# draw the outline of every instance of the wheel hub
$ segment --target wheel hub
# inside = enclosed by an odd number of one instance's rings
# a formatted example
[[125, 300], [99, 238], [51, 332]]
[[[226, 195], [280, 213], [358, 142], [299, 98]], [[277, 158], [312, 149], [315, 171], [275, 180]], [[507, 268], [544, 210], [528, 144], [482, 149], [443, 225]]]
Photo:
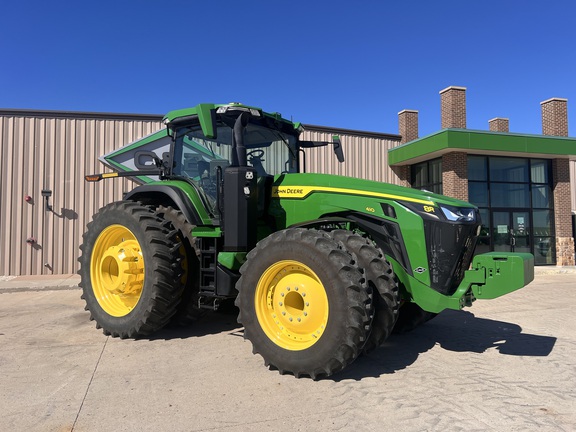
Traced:
[[259, 281], [256, 292], [256, 313], [259, 321], [264, 331], [271, 340], [281, 347], [292, 350], [301, 350], [310, 347], [320, 338], [324, 331], [328, 320], [328, 302], [325, 290], [317, 275], [307, 265], [294, 261], [282, 261], [268, 268]]
[[145, 274], [145, 265], [140, 244], [132, 232], [124, 226], [116, 224], [109, 226], [103, 230], [96, 240], [92, 251], [91, 266], [91, 283], [95, 298], [105, 312], [112, 316], [120, 317], [129, 314], [139, 301], [143, 291]]
[[110, 246], [104, 253], [100, 262], [100, 267], [105, 289], [114, 294], [126, 294], [138, 292], [142, 289], [144, 268], [141, 252], [137, 241], [125, 241], [117, 245]]

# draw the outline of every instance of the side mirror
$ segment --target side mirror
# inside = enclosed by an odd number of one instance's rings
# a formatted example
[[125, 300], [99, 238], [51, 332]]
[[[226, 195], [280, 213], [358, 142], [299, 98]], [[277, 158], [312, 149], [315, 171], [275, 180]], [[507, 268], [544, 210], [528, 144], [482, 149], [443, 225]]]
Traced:
[[161, 168], [163, 164], [159, 157], [152, 151], [139, 151], [135, 153], [134, 158], [135, 168], [142, 170], [148, 170], [153, 167], [157, 168]]
[[334, 146], [334, 152], [339, 162], [341, 163], [345, 160], [342, 148], [341, 141], [339, 136], [335, 135], [333, 138], [332, 142], [320, 141], [299, 141], [299, 148], [313, 148], [326, 146], [330, 144]]
[[340, 137], [338, 136], [333, 136], [333, 138], [334, 152], [339, 162], [341, 163], [345, 160], [341, 143]]

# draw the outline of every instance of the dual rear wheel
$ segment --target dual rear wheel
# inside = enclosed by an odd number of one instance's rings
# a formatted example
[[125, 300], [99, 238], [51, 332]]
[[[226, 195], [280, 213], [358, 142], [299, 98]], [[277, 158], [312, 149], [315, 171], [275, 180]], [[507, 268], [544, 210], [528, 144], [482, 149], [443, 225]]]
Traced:
[[[397, 314], [398, 286], [385, 259], [373, 245], [362, 237], [347, 231], [326, 232], [306, 229], [288, 229], [273, 234], [260, 242], [248, 255], [245, 263], [240, 270], [242, 275], [237, 285], [239, 292], [236, 303], [240, 311], [238, 321], [244, 325], [245, 338], [252, 342], [254, 353], [258, 353], [264, 358], [265, 364], [283, 373], [320, 378], [338, 372], [351, 363], [366, 349], [372, 349], [381, 344], [391, 332]], [[378, 271], [382, 271], [386, 274], [381, 280]]]
[[[368, 352], [381, 345], [391, 332], [398, 315], [398, 284], [390, 266], [381, 253], [370, 241], [349, 231], [339, 230], [329, 232], [294, 228], [277, 232], [262, 240], [248, 255], [237, 286], [239, 294], [235, 302], [240, 311], [238, 321], [244, 325], [246, 338], [252, 342], [254, 352], [261, 354], [267, 365], [283, 373], [320, 378], [338, 372], [354, 361], [359, 354]], [[176, 317], [180, 320], [196, 319], [197, 312], [197, 285], [192, 282], [198, 265], [194, 239], [189, 236], [191, 228], [174, 209], [163, 207], [156, 209], [135, 202], [121, 201], [102, 208], [88, 226], [81, 249], [81, 284], [87, 310], [105, 334], [123, 338], [149, 335]]]

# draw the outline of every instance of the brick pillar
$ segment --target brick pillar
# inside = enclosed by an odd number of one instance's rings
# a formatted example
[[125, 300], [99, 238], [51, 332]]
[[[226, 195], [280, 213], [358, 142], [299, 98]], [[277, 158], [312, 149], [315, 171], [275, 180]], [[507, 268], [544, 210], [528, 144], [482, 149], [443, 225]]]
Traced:
[[414, 110], [404, 110], [398, 113], [399, 127], [399, 133], [401, 136], [401, 144], [403, 144], [414, 140], [418, 138], [418, 111]]
[[442, 156], [442, 186], [443, 194], [447, 196], [459, 199], [464, 201], [468, 201], [468, 189], [467, 166], [467, 154], [462, 152], [451, 152]]
[[[562, 266], [571, 266], [575, 265], [574, 256], [574, 240], [572, 236], [571, 209], [570, 172], [569, 164], [569, 159], [554, 159], [552, 164], [555, 228], [557, 265]], [[555, 136], [568, 136], [568, 126], [567, 99], [559, 98], [552, 98], [545, 101], [541, 102], [542, 116], [542, 131], [543, 135]]]
[[552, 163], [553, 179], [554, 210], [556, 243], [556, 249], [557, 265], [562, 266], [575, 266], [574, 255], [575, 251], [574, 246], [574, 240], [572, 236], [571, 201], [570, 178], [570, 164], [568, 159], [554, 159]]
[[495, 118], [490, 120], [489, 121], [489, 130], [495, 132], [509, 132], [509, 119], [505, 118]]
[[391, 166], [392, 171], [396, 174], [400, 181], [399, 185], [407, 187], [411, 187], [411, 166], [409, 165], [404, 165], [402, 166]]
[[567, 99], [557, 98], [552, 98], [545, 101], [541, 102], [542, 116], [542, 131], [543, 135], [556, 136], [568, 136], [568, 126], [567, 103]]
[[440, 91], [441, 99], [441, 129], [452, 128], [466, 129], [466, 87], [461, 87], [452, 86]]

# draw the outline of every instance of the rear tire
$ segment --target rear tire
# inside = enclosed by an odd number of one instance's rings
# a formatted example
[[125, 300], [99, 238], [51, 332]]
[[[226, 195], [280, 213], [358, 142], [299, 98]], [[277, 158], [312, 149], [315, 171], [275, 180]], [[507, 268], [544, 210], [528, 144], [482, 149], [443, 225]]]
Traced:
[[244, 325], [244, 337], [253, 343], [253, 353], [259, 353], [264, 359], [266, 365], [278, 369], [281, 374], [290, 373], [297, 377], [308, 376], [317, 379], [338, 372], [355, 360], [365, 343], [370, 330], [373, 307], [370, 289], [365, 283], [362, 272], [357, 266], [352, 257], [324, 232], [304, 229], [287, 229], [273, 234], [261, 241], [247, 256], [247, 260], [240, 270], [242, 275], [237, 285], [239, 294], [235, 302], [240, 311], [238, 322]]
[[375, 247], [371, 241], [359, 235], [347, 230], [335, 230], [330, 233], [335, 240], [341, 242], [347, 250], [355, 255], [359, 264], [365, 271], [367, 282], [372, 288], [374, 295], [375, 314], [370, 335], [363, 349], [363, 353], [366, 354], [381, 346], [390, 335], [398, 317], [399, 293], [398, 282], [390, 265], [380, 250]]
[[181, 300], [176, 312], [170, 322], [172, 324], [184, 326], [192, 324], [199, 320], [206, 313], [206, 309], [199, 308], [199, 287], [200, 283], [199, 278], [200, 267], [199, 254], [196, 239], [191, 233], [194, 227], [186, 218], [182, 212], [171, 207], [159, 206], [157, 209], [157, 214], [165, 220], [170, 222], [172, 226], [177, 232], [177, 236], [178, 240], [181, 244], [180, 252], [183, 258], [182, 265], [184, 273], [181, 280], [184, 287]]
[[86, 301], [86, 308], [90, 313], [90, 319], [96, 321], [96, 328], [102, 328], [105, 334], [122, 338], [132, 338], [150, 334], [164, 326], [175, 312], [179, 301], [182, 288], [180, 281], [182, 273], [178, 242], [175, 230], [171, 230], [152, 209], [137, 202], [121, 201], [104, 206], [94, 217], [93, 221], [88, 224], [81, 248], [80, 266], [81, 286], [83, 290], [82, 298]]

